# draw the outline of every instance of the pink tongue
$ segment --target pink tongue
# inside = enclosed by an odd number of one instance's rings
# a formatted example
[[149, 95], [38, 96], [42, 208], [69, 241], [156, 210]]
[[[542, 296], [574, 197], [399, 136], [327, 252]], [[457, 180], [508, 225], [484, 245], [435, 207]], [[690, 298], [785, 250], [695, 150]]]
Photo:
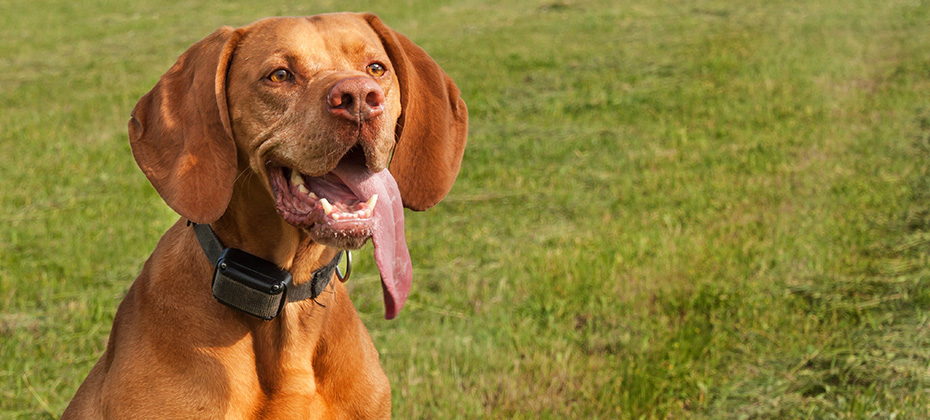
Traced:
[[401, 309], [408, 296], [412, 279], [412, 265], [405, 240], [403, 204], [396, 182], [387, 169], [374, 173], [363, 166], [342, 162], [333, 171], [353, 192], [357, 197], [366, 200], [375, 194], [379, 194], [372, 216], [373, 220], [372, 235], [375, 260], [381, 275], [385, 307], [385, 319], [393, 319]]

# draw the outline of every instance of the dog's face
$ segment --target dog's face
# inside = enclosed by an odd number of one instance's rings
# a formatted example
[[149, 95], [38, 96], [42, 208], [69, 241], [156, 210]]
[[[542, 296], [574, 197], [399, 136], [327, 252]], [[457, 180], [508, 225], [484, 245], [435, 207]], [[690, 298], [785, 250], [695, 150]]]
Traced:
[[249, 169], [266, 179], [279, 213], [289, 223], [308, 230], [315, 241], [339, 248], [359, 248], [372, 233], [380, 212], [391, 212], [376, 205], [378, 199], [389, 200], [400, 195], [395, 191], [367, 192], [354, 190], [342, 172], [377, 174], [387, 168], [395, 142], [395, 129], [401, 110], [399, 82], [389, 57], [376, 33], [364, 20], [350, 15], [328, 15], [309, 18], [267, 19], [238, 30], [241, 34], [230, 63], [226, 83], [226, 94], [232, 134], [238, 146], [240, 159], [247, 158]]
[[245, 28], [229, 68], [226, 93], [234, 136], [241, 149], [249, 153], [255, 149], [258, 155], [272, 154], [283, 163], [290, 164], [312, 176], [319, 176], [333, 169], [338, 159], [354, 146], [362, 146], [370, 170], [377, 172], [387, 167], [394, 144], [395, 126], [401, 111], [399, 82], [388, 55], [375, 32], [362, 20], [345, 14], [322, 17], [264, 20]]
[[[129, 124], [130, 140], [137, 163], [167, 204], [188, 220], [210, 224], [225, 214], [235, 196], [235, 207], [273, 206], [282, 219], [297, 228], [305, 230], [313, 241], [341, 249], [358, 248], [370, 237], [375, 245], [375, 258], [382, 275], [388, 319], [402, 306], [409, 287], [411, 271], [403, 231], [403, 206], [422, 211], [444, 198], [457, 175], [467, 135], [467, 111], [455, 84], [423, 50], [382, 23], [376, 16], [360, 14], [331, 14], [302, 18], [267, 18], [238, 29], [224, 27], [189, 48], [136, 106]], [[268, 194], [262, 197], [236, 195], [237, 179], [259, 180]], [[269, 221], [251, 220], [252, 225]]]

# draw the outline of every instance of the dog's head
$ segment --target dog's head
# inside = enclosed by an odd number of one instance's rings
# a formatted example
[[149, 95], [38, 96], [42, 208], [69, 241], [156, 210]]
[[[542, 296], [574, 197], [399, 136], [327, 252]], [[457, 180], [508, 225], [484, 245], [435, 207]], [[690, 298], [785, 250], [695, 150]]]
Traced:
[[403, 206], [422, 211], [439, 202], [449, 191], [457, 175], [467, 137], [467, 110], [454, 83], [423, 50], [370, 14], [331, 14], [302, 18], [267, 18], [238, 29], [223, 27], [189, 48], [135, 107], [129, 125], [130, 142], [137, 163], [167, 204], [185, 218], [197, 223], [211, 223], [225, 215], [239, 177], [246, 171], [258, 176], [268, 193], [267, 197], [250, 197], [250, 205], [274, 206], [280, 216], [296, 228], [304, 229], [315, 242], [341, 249], [357, 248], [373, 237], [376, 261], [382, 274], [387, 318], [393, 318], [408, 295], [411, 273], [403, 231]]

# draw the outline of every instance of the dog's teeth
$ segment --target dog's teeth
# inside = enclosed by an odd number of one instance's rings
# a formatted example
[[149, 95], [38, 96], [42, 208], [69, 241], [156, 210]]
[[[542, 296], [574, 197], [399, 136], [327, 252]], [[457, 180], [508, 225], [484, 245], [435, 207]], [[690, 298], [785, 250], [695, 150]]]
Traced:
[[304, 181], [301, 175], [298, 171], [294, 170], [292, 170], [291, 177], [291, 184], [296, 186], [300, 186], [304, 185]]
[[312, 194], [303, 183], [297, 186], [298, 190], [298, 191], [304, 194]]
[[366, 202], [366, 204], [369, 209], [373, 209], [377, 201], [378, 196], [377, 194], [373, 194], [370, 199]]
[[342, 216], [340, 213], [332, 213], [330, 216], [331, 218], [335, 220], [338, 220], [343, 217]]
[[321, 205], [323, 208], [325, 214], [328, 215], [333, 212], [333, 206], [324, 198], [319, 199]]
[[311, 192], [309, 192], [309, 197], [315, 199], [317, 199], [318, 200], [319, 198], [315, 193]]

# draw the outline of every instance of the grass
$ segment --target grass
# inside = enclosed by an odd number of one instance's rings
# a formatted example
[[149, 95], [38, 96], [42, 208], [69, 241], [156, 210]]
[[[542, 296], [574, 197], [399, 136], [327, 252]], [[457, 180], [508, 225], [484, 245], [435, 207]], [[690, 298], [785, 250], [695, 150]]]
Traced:
[[470, 142], [457, 185], [444, 203], [425, 213], [408, 214], [407, 235], [415, 268], [413, 293], [398, 320], [383, 321], [377, 275], [370, 253], [362, 252], [351, 283], [353, 298], [379, 350], [392, 385], [396, 418], [865, 419], [922, 418], [930, 411], [930, 164], [930, 4], [926, 1], [698, 1], [670, 2], [597, 0], [337, 2], [227, 2], [220, 6], [191, 1], [163, 4], [98, 0], [78, 3], [51, 0], [42, 4], [0, 0], [0, 231], [0, 418], [57, 418], [104, 347], [117, 304], [161, 234], [175, 219], [133, 163], [125, 133], [129, 110], [186, 47], [223, 24], [242, 25], [265, 15], [304, 15], [343, 9], [373, 11], [428, 50], [457, 82], [470, 108]]

